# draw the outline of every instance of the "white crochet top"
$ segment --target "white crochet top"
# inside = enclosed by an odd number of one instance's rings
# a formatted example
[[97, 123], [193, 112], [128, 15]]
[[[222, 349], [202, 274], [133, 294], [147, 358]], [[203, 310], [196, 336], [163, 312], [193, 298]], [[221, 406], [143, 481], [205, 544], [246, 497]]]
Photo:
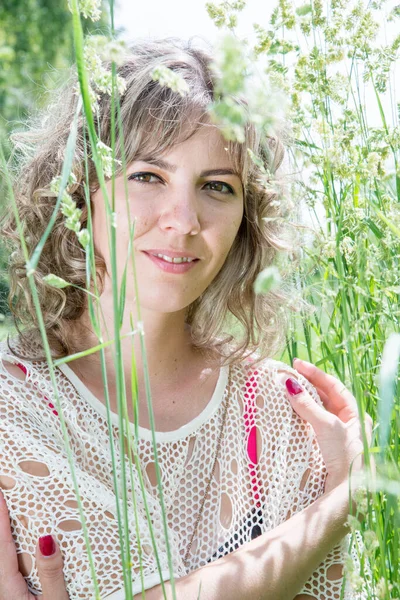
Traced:
[[[219, 458], [186, 568], [183, 561], [210, 475], [223, 413], [223, 401], [227, 392], [228, 368], [222, 367], [213, 396], [202, 412], [190, 422], [174, 431], [156, 432], [157, 446], [175, 578], [228, 554], [256, 536], [273, 528], [314, 501], [323, 493], [326, 470], [312, 428], [294, 413], [286, 396], [284, 386], [277, 376], [279, 369], [292, 373], [319, 403], [319, 396], [308, 381], [285, 363], [267, 359], [250, 370], [248, 363], [231, 367], [231, 396]], [[46, 361], [20, 360], [11, 354], [5, 342], [0, 342], [0, 483], [9, 509], [17, 552], [24, 554], [25, 576], [32, 593], [41, 592], [35, 562], [35, 546], [39, 535], [54, 534], [64, 554], [64, 571], [71, 600], [88, 600], [95, 598], [88, 558], [48, 368]], [[109, 438], [105, 407], [80, 380], [66, 363], [54, 369], [83, 505], [101, 599], [123, 600], [124, 596]], [[133, 469], [133, 486], [127, 467], [133, 594], [149, 588], [170, 577], [155, 477], [151, 432], [139, 426], [138, 449], [160, 564], [156, 563], [137, 472]], [[341, 564], [349, 540], [345, 538], [328, 556], [301, 591], [310, 599], [339, 600], [342, 579], [333, 579], [331, 566]], [[132, 488], [136, 494], [139, 534], [142, 549], [143, 583], [139, 571], [139, 559]], [[12, 376], [2, 360], [22, 365], [21, 378]], [[112, 414], [115, 448], [118, 444], [118, 415]], [[29, 474], [28, 461], [37, 461], [36, 475]], [[345, 600], [354, 597], [346, 584]], [[256, 450], [256, 434], [259, 438], [258, 456]], [[22, 350], [13, 339], [10, 345]]]

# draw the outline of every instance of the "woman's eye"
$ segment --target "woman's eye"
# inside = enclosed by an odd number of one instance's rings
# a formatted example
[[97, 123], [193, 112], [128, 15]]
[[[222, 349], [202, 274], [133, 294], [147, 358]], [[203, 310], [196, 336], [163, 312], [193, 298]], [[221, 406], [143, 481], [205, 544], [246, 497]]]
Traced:
[[150, 172], [138, 172], [140, 173], [135, 173], [131, 174], [128, 178], [128, 180], [133, 180], [139, 183], [144, 183], [142, 184], [150, 183], [152, 183], [151, 182], [147, 180], [139, 179], [140, 178], [150, 177], [155, 177], [160, 181], [159, 177]]
[[[128, 180], [132, 180], [137, 182], [141, 184], [154, 183], [148, 179], [153, 177], [160, 182], [162, 181], [160, 177], [150, 172], [137, 172], [139, 173], [134, 173], [128, 176]], [[213, 181], [205, 184], [207, 186], [213, 186], [213, 191], [220, 193], [227, 194], [233, 194], [235, 193], [232, 187], [224, 182]], [[227, 191], [223, 191], [222, 187], [225, 187]]]
[[215, 189], [214, 187], [214, 191], [219, 192], [221, 192], [225, 194], [227, 193], [230, 194], [234, 194], [234, 192], [233, 188], [229, 185], [223, 182], [213, 181], [215, 182], [210, 182], [205, 185], [220, 186], [225, 186], [225, 187], [228, 191], [229, 192], [224, 192], [220, 189]]

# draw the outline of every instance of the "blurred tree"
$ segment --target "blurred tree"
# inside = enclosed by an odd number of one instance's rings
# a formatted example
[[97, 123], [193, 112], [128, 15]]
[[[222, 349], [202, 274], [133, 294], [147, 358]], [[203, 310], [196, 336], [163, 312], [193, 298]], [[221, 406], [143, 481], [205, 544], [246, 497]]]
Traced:
[[[68, 66], [73, 60], [73, 39], [71, 23], [72, 16], [68, 8], [67, 0], [2, 0], [0, 10], [0, 134], [7, 134], [13, 126], [14, 121], [23, 120], [29, 110], [43, 101], [44, 91], [52, 87], [54, 70]], [[101, 33], [107, 32], [107, 14], [104, 9], [102, 19], [96, 22], [83, 19], [84, 32], [95, 31]]]
[[[1, 0], [0, 5], [0, 142], [6, 140], [11, 131], [23, 127], [23, 123], [29, 113], [34, 107], [41, 106], [46, 100], [46, 91], [50, 89], [60, 80], [56, 70], [68, 67], [74, 61], [74, 52], [72, 26], [72, 16], [68, 8], [67, 0]], [[6, 273], [8, 254], [0, 240], [0, 313], [7, 314], [9, 310], [7, 304], [8, 286]], [[94, 32], [102, 34], [109, 32], [107, 11], [104, 5], [100, 21], [94, 22], [87, 19], [82, 19], [85, 33]], [[0, 215], [5, 208], [4, 179], [0, 178]], [[8, 158], [9, 149], [5, 143], [3, 148]]]

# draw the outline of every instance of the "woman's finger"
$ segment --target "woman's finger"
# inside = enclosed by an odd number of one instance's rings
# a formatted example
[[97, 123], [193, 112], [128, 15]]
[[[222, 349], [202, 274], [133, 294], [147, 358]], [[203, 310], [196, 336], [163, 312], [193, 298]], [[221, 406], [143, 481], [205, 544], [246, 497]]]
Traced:
[[[373, 421], [370, 415], [366, 412], [364, 412], [364, 419], [367, 436], [368, 441], [371, 446], [372, 439]], [[345, 424], [356, 415], [358, 418], [359, 413], [355, 414], [352, 407], [348, 407], [347, 411], [346, 408], [339, 412], [338, 416]], [[329, 411], [330, 402], [329, 398], [320, 388], [315, 388], [324, 405]]]
[[341, 381], [332, 375], [326, 373], [311, 363], [298, 359], [294, 361], [294, 368], [305, 377], [313, 386], [317, 388], [325, 394], [325, 400], [324, 404], [327, 410], [340, 418], [343, 422], [347, 422], [350, 418], [358, 414], [358, 410], [357, 403], [354, 397]]
[[[314, 384], [307, 375], [307, 378], [314, 386], [325, 408], [330, 412], [336, 415], [342, 422], [347, 423], [354, 417], [359, 417], [359, 414], [356, 400], [351, 394], [350, 405], [346, 403], [343, 407], [336, 393], [333, 399], [314, 382]], [[365, 428], [369, 447], [371, 445], [372, 439], [373, 421], [370, 415], [365, 412], [364, 415]], [[300, 363], [304, 362], [296, 358], [296, 371], [301, 372]], [[306, 376], [307, 366], [304, 370], [304, 376]], [[308, 365], [315, 366], [310, 363], [303, 361]], [[338, 380], [335, 380], [339, 383], [342, 383]], [[317, 367], [314, 368], [320, 371]]]
[[314, 386], [325, 408], [330, 412], [339, 418], [342, 422], [346, 423], [354, 418], [358, 418], [359, 414], [357, 405], [353, 403], [346, 405], [340, 409], [338, 409], [338, 403], [335, 399], [333, 400], [322, 390], [318, 387]]
[[39, 538], [36, 550], [36, 563], [43, 594], [41, 600], [68, 600], [69, 597], [65, 585], [63, 569], [63, 561], [60, 549], [53, 535], [47, 535]]
[[309, 393], [305, 390], [302, 387], [296, 379], [288, 377], [285, 382], [288, 397], [293, 408], [300, 417], [309, 422], [316, 432], [320, 430], [322, 427], [333, 426], [336, 417], [319, 405]]
[[16, 550], [11, 531], [9, 514], [6, 502], [2, 493], [0, 491], [0, 585], [0, 600], [5, 600], [18, 597], [25, 598], [27, 593], [27, 586], [19, 570]]

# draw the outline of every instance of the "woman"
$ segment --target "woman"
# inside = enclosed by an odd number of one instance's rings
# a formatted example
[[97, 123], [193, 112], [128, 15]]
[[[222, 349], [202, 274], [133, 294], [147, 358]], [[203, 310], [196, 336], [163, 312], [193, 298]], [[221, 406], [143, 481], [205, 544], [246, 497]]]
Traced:
[[[280, 248], [290, 248], [289, 235], [277, 221], [262, 220], [285, 213], [284, 201], [260, 183], [260, 169], [250, 161], [247, 148], [262, 156], [266, 167], [274, 173], [283, 159], [279, 139], [263, 139], [249, 123], [244, 144], [226, 142], [204, 109], [213, 98], [210, 54], [175, 40], [137, 42], [118, 71], [127, 84], [121, 103], [122, 136], [116, 136], [117, 159], [122, 161], [124, 148], [127, 167], [127, 202], [123, 172], [116, 170], [114, 215], [119, 290], [129, 252], [130, 222], [135, 217], [134, 250], [140, 302], [139, 314], [132, 264], [127, 265], [125, 309], [121, 323], [122, 334], [130, 333], [135, 322], [139, 333], [122, 338], [123, 373], [128, 400], [138, 390], [139, 423], [137, 445], [140, 467], [129, 474], [127, 503], [130, 528], [132, 593], [147, 589], [146, 598], [163, 598], [160, 581], [169, 579], [167, 548], [161, 519], [146, 397], [146, 378], [140, 344], [144, 332], [165, 508], [178, 598], [205, 598], [297, 598], [339, 599], [348, 507], [347, 475], [351, 464], [360, 469], [361, 435], [355, 400], [339, 381], [307, 363], [296, 363], [297, 370], [269, 358], [281, 344], [285, 330], [284, 293], [255, 296], [252, 285], [259, 270], [271, 263]], [[11, 532], [2, 503], [3, 561], [0, 598], [27, 598], [26, 582], [33, 593], [43, 592], [43, 599], [96, 597], [64, 444], [62, 421], [41, 346], [25, 275], [25, 264], [17, 250], [10, 267], [14, 314], [32, 327], [2, 349], [2, 433], [0, 447], [0, 479], [11, 519]], [[82, 500], [100, 598], [124, 598], [115, 492], [124, 473], [119, 464], [113, 480], [107, 410], [112, 424], [114, 450], [118, 443], [118, 389], [111, 346], [105, 352], [108, 392], [105, 396], [100, 353], [83, 357], [55, 368], [56, 382]], [[54, 356], [63, 357], [97, 345], [99, 339], [112, 340], [114, 313], [107, 212], [93, 163], [89, 162], [88, 176], [97, 272], [100, 279], [100, 332], [92, 329], [85, 293], [77, 288], [51, 289], [42, 278], [50, 272], [84, 289], [86, 278], [85, 253], [61, 213], [47, 241], [35, 274], [48, 336]], [[72, 83], [67, 85], [42, 129], [29, 134], [35, 150], [19, 170], [17, 201], [31, 250], [37, 245], [52, 212], [56, 194], [50, 185], [61, 169], [76, 102]], [[81, 212], [82, 226], [88, 219], [88, 207], [85, 203], [84, 128], [80, 121], [70, 192]], [[183, 97], [151, 80], [152, 69], [160, 63], [183, 75], [191, 91]], [[96, 120], [100, 141], [110, 146], [110, 99], [102, 94]], [[234, 314], [244, 329], [236, 338], [224, 334], [228, 317]], [[16, 225], [11, 217], [2, 232], [17, 241]], [[146, 500], [160, 563], [156, 559], [145, 509]], [[126, 405], [133, 435], [135, 430], [132, 402]], [[137, 382], [131, 379], [132, 355], [137, 363]], [[146, 496], [141, 498], [139, 474], [144, 478]], [[111, 198], [113, 181], [105, 183]], [[66, 583], [62, 582], [62, 558]], [[138, 570], [142, 560], [143, 581]]]

